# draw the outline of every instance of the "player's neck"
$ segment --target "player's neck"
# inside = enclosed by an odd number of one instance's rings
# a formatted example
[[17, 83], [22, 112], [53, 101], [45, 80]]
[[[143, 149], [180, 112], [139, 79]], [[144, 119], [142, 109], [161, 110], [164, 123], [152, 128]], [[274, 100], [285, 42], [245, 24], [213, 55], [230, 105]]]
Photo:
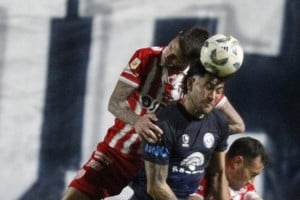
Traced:
[[192, 116], [199, 119], [203, 118], [205, 116], [204, 112], [198, 109], [197, 108], [186, 96], [182, 101], [182, 104], [188, 113]]

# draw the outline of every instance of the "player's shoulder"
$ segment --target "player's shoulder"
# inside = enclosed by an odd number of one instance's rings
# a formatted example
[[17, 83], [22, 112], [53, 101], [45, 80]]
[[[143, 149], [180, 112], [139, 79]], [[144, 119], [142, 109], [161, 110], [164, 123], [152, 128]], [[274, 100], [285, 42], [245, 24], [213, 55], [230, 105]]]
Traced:
[[218, 109], [214, 109], [210, 112], [208, 116], [213, 118], [218, 121], [223, 123], [227, 123], [227, 119], [223, 112]]
[[161, 55], [163, 47], [144, 47], [146, 48], [141, 48], [137, 49], [129, 61], [129, 65], [128, 65], [133, 72], [137, 74], [142, 73], [146, 73], [143, 75], [147, 75], [147, 68], [151, 68], [149, 67], [153, 66], [148, 64], [158, 59]]
[[151, 46], [153, 47], [148, 47], [140, 48], [136, 50], [136, 54], [145, 56], [149, 55], [147, 56], [156, 55], [160, 55], [163, 49], [163, 47], [155, 46]]
[[166, 106], [163, 106], [159, 107], [159, 108], [156, 112], [157, 116], [162, 119], [164, 118], [168, 118], [169, 119], [173, 117], [171, 116], [178, 116], [178, 115], [180, 111], [180, 104], [177, 102], [173, 102], [175, 103], [171, 103]]
[[206, 116], [208, 117], [208, 121], [213, 122], [211, 123], [217, 124], [217, 125], [220, 129], [221, 130], [226, 131], [224, 132], [228, 132], [228, 120], [224, 114], [225, 113], [223, 113], [218, 109], [214, 109]]

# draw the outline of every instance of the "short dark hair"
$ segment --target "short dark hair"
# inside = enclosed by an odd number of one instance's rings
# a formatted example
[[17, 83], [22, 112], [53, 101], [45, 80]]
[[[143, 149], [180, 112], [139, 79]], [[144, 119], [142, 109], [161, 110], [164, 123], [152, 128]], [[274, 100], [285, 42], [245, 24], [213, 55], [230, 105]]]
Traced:
[[179, 39], [179, 45], [184, 56], [190, 60], [194, 60], [199, 59], [200, 55], [200, 52], [201, 48], [206, 40], [209, 38], [210, 34], [208, 31], [203, 28], [196, 26], [189, 29], [181, 31], [178, 35]]
[[200, 75], [198, 76], [202, 77], [206, 74], [211, 74], [219, 79], [220, 82], [227, 80], [227, 77], [219, 77], [212, 73], [211, 73], [205, 69], [203, 65], [200, 60], [201, 59], [199, 59], [195, 61], [190, 63], [189, 66], [188, 72], [187, 73], [183, 80], [182, 84], [183, 86], [183, 93], [187, 94], [187, 82], [188, 78], [193, 77], [195, 75]]
[[243, 157], [246, 161], [246, 162], [250, 163], [255, 159], [258, 157], [260, 157], [262, 161], [263, 164], [266, 165], [268, 161], [268, 156], [264, 147], [262, 143], [258, 140], [254, 138], [250, 137], [242, 137], [237, 139], [231, 144], [231, 145], [227, 153], [227, 157], [228, 155], [230, 159], [231, 158], [235, 156], [243, 156]]
[[203, 76], [207, 73], [210, 73], [206, 70], [205, 69], [203, 65], [200, 61], [200, 59], [197, 59], [199, 60], [190, 63], [188, 72], [186, 76], [187, 77], [191, 77], [195, 75], [198, 75], [202, 77]]

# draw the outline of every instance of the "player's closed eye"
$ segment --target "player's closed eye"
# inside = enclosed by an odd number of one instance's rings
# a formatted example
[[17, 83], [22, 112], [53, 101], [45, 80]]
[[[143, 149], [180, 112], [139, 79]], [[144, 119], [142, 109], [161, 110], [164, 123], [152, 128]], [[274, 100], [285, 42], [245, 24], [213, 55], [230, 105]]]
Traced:
[[224, 88], [222, 87], [223, 88], [218, 88], [217, 87], [216, 92], [218, 95], [223, 93], [224, 92]]

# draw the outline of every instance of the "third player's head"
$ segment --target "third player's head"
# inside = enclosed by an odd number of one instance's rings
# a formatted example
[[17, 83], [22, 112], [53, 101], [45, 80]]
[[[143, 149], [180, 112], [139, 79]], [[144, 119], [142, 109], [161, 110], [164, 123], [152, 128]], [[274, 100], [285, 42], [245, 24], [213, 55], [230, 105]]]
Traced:
[[234, 190], [238, 190], [245, 186], [248, 182], [253, 180], [257, 175], [261, 173], [263, 169], [267, 162], [268, 158], [266, 152], [262, 143], [258, 140], [254, 138], [250, 137], [243, 137], [234, 141], [230, 147], [226, 155], [226, 175], [228, 179], [230, 187], [234, 189]]
[[162, 57], [162, 64], [166, 66], [169, 70], [177, 71], [181, 71], [185, 69], [188, 65], [189, 63], [199, 59], [200, 54], [200, 50], [204, 42], [209, 36], [209, 32], [206, 30], [202, 28], [198, 27], [195, 27], [182, 31], [172, 40], [170, 42], [167, 47], [163, 50]]

